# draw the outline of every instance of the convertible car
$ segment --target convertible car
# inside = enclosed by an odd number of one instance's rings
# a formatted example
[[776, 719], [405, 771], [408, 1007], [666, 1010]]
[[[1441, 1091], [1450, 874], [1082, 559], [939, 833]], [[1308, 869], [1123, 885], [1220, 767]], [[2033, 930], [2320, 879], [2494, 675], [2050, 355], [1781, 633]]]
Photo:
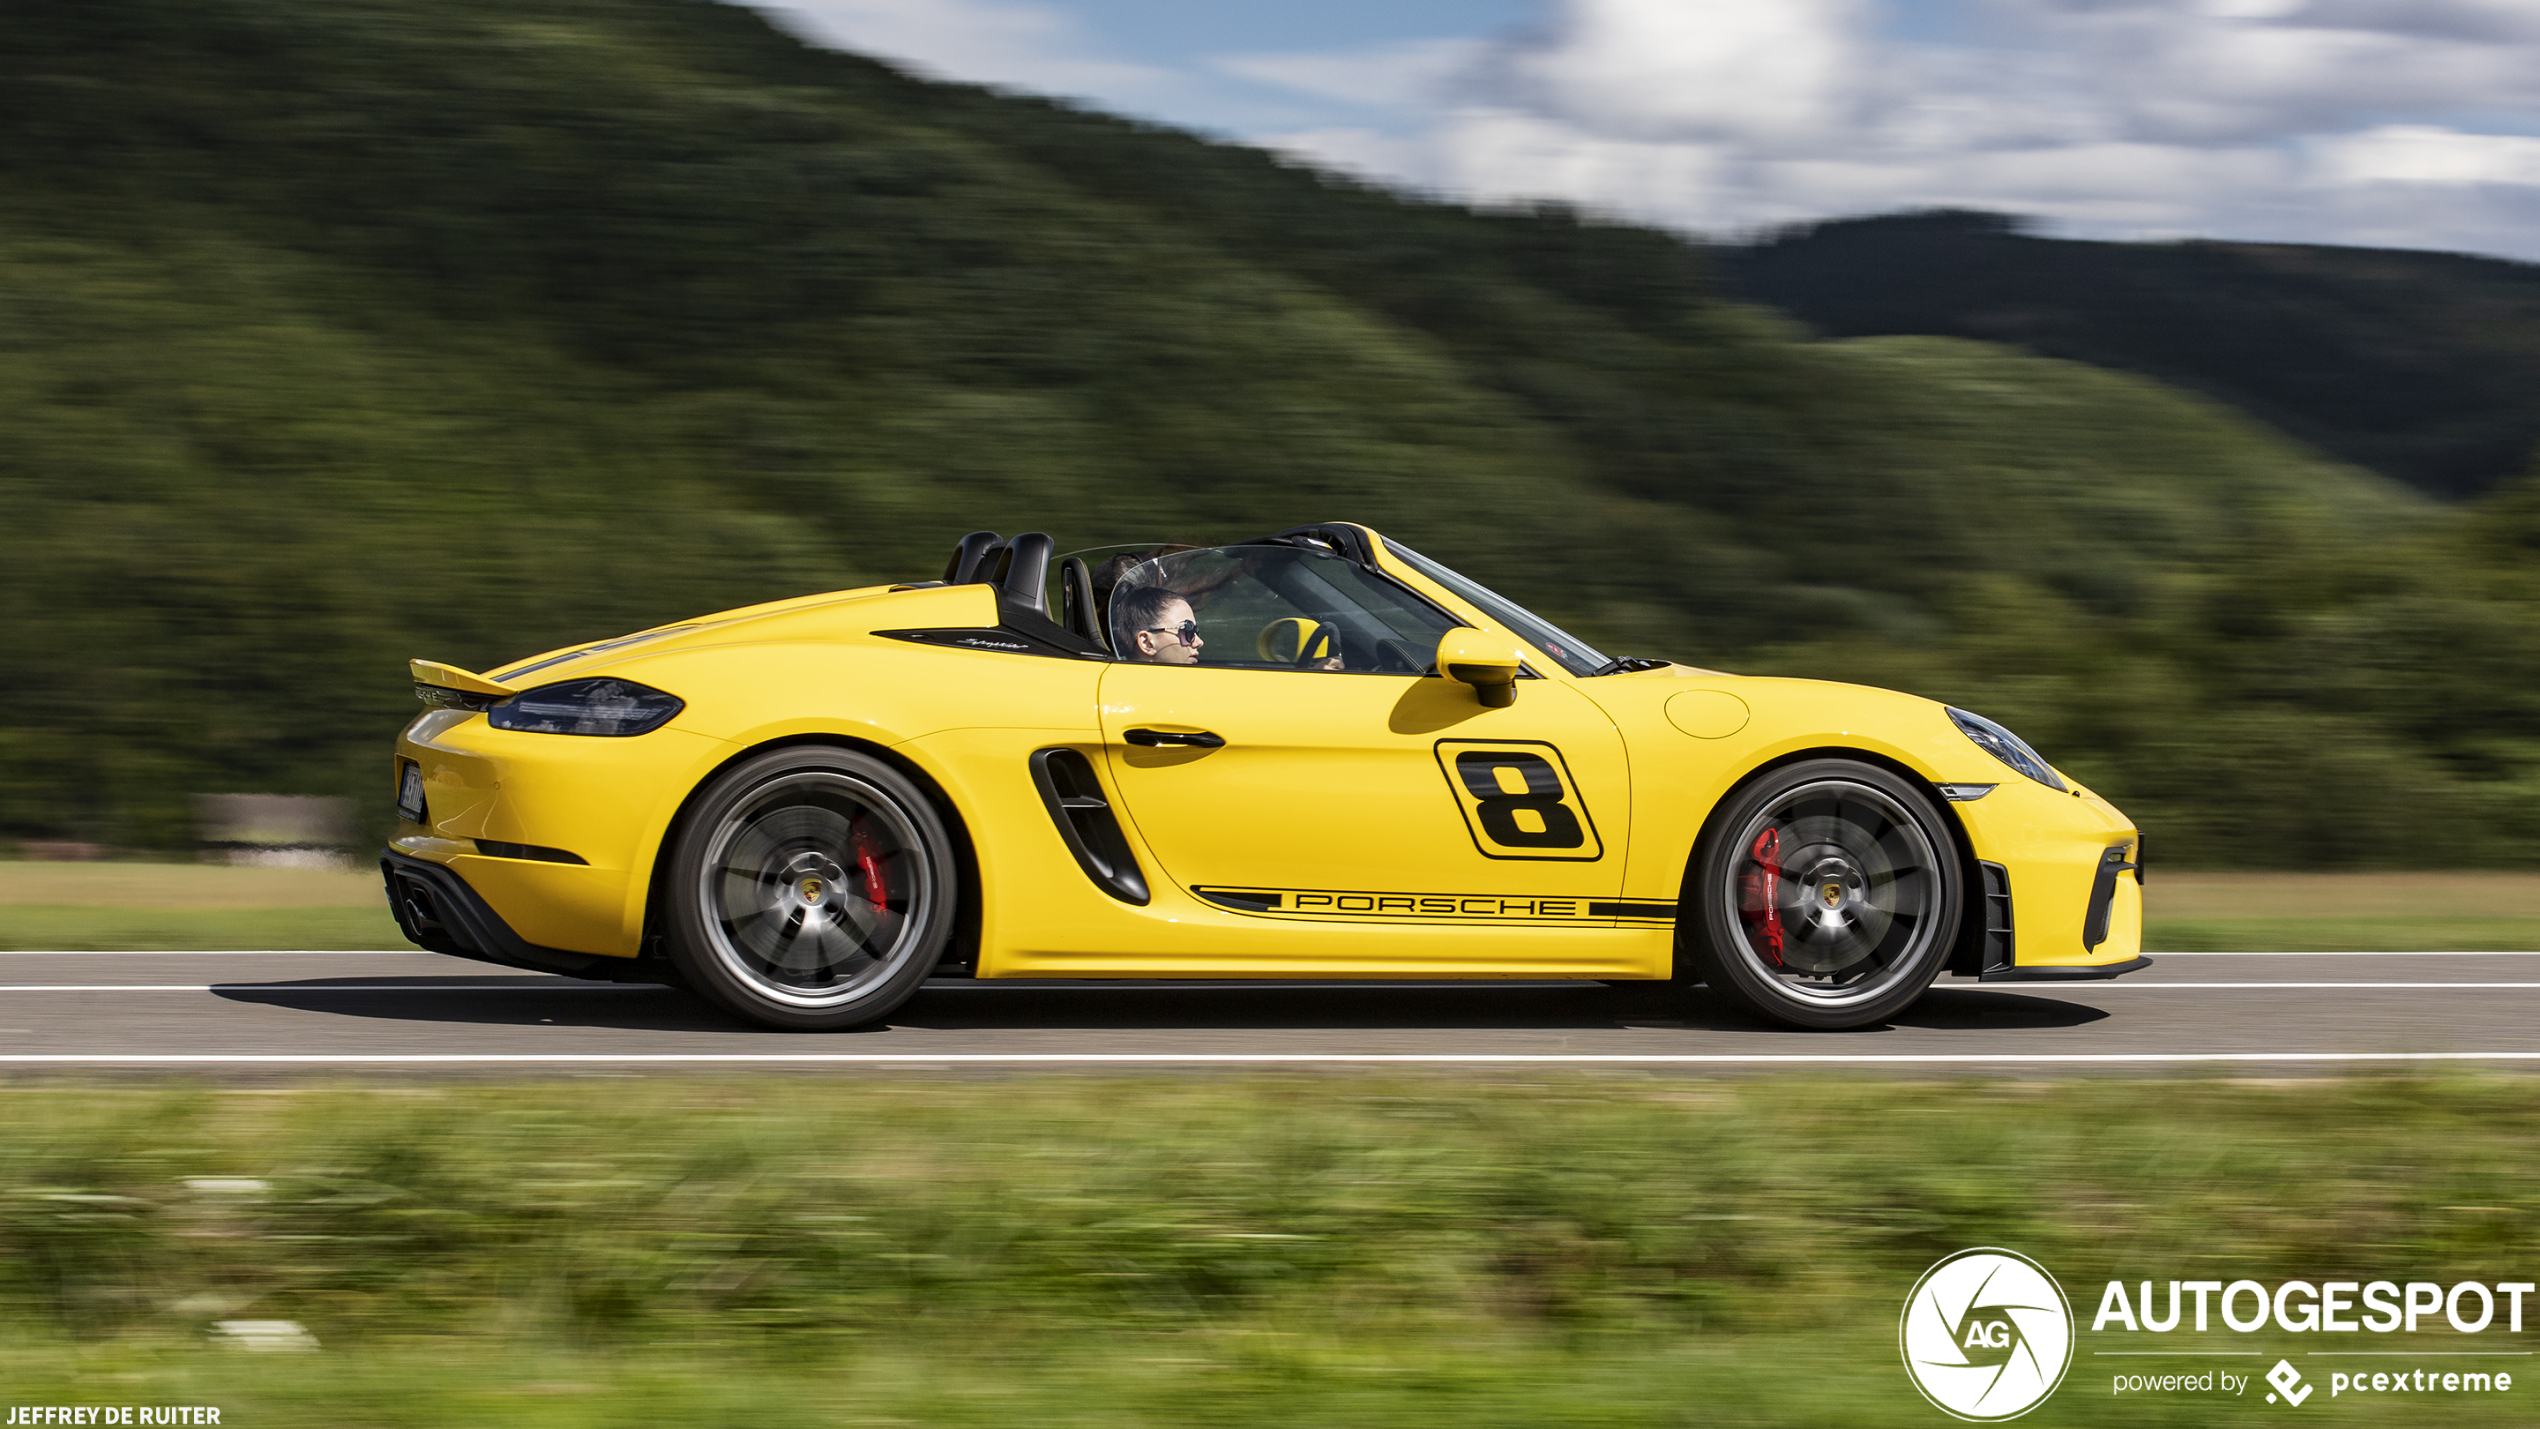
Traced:
[[843, 1029], [885, 1017], [929, 978], [1645, 979], [1694, 985], [1750, 1014], [1805, 1028], [1844, 1029], [1892, 1018], [1944, 973], [1990, 981], [2109, 978], [2140, 968], [2141, 838], [2126, 817], [1985, 717], [1899, 692], [1608, 657], [1463, 574], [1362, 526], [1330, 523], [1218, 547], [1108, 548], [1057, 558], [1047, 535], [965, 537], [941, 578], [776, 601], [547, 654], [482, 674], [419, 659], [410, 668], [424, 705], [394, 751], [400, 830], [381, 859], [390, 903], [408, 938], [434, 951], [578, 976], [676, 983], [744, 1018], [785, 1030]]

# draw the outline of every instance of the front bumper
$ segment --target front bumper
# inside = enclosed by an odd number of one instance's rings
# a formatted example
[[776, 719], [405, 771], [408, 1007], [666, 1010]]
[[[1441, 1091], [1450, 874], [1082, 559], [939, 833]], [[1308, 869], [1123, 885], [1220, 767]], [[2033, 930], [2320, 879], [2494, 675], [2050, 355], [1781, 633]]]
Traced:
[[2139, 955], [2122, 962], [2088, 965], [2020, 967], [2016, 965], [1988, 970], [1980, 974], [1978, 980], [1982, 982], [2061, 982], [2111, 979], [2150, 967], [2154, 959]]
[[575, 952], [536, 945], [522, 938], [459, 874], [447, 866], [385, 850], [380, 862], [391, 911], [408, 940], [430, 951], [512, 967], [589, 979], [620, 982], [678, 984], [677, 974], [665, 960], [649, 957], [628, 958]]
[[1974, 855], [1968, 923], [1949, 971], [1985, 981], [2056, 981], [2110, 979], [2149, 965], [2142, 954], [2142, 888], [2137, 858], [2142, 836], [2123, 814], [2087, 790], [2060, 792], [2020, 779], [2007, 782], [1980, 801], [1953, 803]]

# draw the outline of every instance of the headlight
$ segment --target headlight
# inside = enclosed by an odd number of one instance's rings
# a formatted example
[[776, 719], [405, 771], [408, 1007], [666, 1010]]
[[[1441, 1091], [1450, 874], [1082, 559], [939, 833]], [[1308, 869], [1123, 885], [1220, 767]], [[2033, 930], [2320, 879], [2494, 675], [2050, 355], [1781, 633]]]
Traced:
[[2057, 791], [2066, 791], [2067, 785], [2030, 746], [2002, 725], [1961, 709], [1949, 707], [1947, 715], [1970, 740], [2005, 764], [2026, 776]]
[[495, 703], [487, 711], [488, 722], [496, 728], [521, 732], [618, 737], [641, 735], [660, 727], [684, 709], [684, 701], [665, 692], [625, 680], [594, 678], [562, 682], [530, 690]]

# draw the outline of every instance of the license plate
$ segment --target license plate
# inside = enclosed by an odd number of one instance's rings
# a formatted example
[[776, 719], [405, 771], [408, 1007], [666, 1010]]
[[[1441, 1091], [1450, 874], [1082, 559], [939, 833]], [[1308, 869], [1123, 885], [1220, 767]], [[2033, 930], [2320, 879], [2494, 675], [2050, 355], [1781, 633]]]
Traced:
[[427, 822], [424, 782], [419, 765], [411, 761], [402, 761], [397, 802], [399, 813], [406, 821], [420, 825]]

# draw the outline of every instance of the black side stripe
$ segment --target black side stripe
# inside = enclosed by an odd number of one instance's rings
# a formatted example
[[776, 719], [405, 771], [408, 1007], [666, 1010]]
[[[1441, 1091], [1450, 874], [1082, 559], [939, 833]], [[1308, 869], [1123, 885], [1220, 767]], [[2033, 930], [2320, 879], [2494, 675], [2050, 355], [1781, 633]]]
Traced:
[[1614, 901], [1595, 901], [1588, 904], [1588, 915], [1592, 918], [1626, 918], [1674, 921], [1679, 917], [1679, 904], [1670, 902]]

